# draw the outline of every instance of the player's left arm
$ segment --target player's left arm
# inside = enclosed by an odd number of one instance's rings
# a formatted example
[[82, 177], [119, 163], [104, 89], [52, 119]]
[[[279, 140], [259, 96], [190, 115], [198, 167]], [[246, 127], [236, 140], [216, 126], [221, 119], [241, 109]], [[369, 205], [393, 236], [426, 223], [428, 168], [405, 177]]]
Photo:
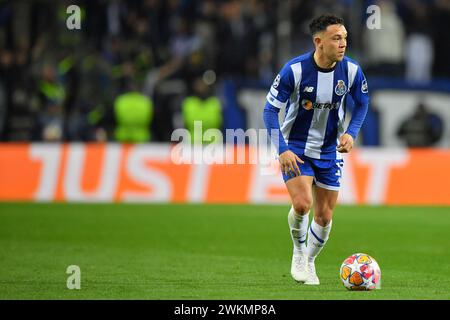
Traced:
[[339, 144], [337, 148], [338, 152], [345, 153], [350, 152], [353, 147], [354, 140], [355, 140], [364, 121], [368, 110], [369, 101], [369, 97], [367, 81], [360, 67], [359, 67], [352, 86], [349, 92], [353, 99], [355, 104], [351, 120], [348, 127], [346, 131], [339, 139]]

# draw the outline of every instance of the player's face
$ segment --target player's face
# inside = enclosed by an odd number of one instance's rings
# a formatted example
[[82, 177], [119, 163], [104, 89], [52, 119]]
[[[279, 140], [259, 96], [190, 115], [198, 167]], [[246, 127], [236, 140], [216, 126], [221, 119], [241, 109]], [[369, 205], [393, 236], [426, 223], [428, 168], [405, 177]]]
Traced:
[[335, 25], [331, 25], [327, 27], [326, 31], [323, 32], [321, 36], [321, 42], [323, 53], [329, 60], [334, 62], [341, 61], [344, 57], [347, 44], [347, 32], [346, 28], [342, 25], [337, 24]]

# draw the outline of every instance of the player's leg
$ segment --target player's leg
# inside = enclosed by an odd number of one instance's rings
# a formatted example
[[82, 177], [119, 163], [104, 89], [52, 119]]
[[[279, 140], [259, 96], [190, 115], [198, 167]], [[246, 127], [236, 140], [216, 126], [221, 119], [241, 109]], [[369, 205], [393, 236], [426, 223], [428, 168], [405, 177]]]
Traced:
[[304, 284], [316, 285], [320, 283], [315, 270], [315, 260], [323, 248], [326, 244], [329, 237], [332, 225], [333, 210], [337, 203], [340, 185], [341, 172], [341, 168], [343, 164], [342, 160], [332, 160], [327, 163], [327, 161], [318, 161], [314, 162], [315, 176], [314, 199], [314, 216], [308, 230], [308, 243], [307, 247], [308, 263], [308, 278]]
[[315, 192], [314, 215], [308, 233], [309, 233], [308, 244], [308, 257], [313, 260], [316, 258], [326, 243], [328, 239], [331, 230], [332, 222], [333, 210], [337, 202], [338, 196], [338, 191], [326, 189], [321, 187], [315, 186]]
[[290, 228], [292, 241], [294, 246], [294, 250], [302, 253], [306, 253], [306, 241], [309, 219], [309, 212], [313, 203], [312, 188], [313, 176], [302, 175], [291, 179], [286, 182], [287, 189], [290, 196], [292, 205], [288, 215], [288, 223]]
[[[293, 253], [291, 267], [291, 275], [296, 281], [303, 282], [307, 279], [306, 266], [306, 241], [309, 219], [309, 212], [312, 205], [312, 186], [313, 176], [302, 175], [285, 181], [291, 199], [292, 205], [288, 215], [288, 222], [290, 231], [290, 235], [293, 242]], [[304, 165], [300, 169], [303, 174], [307, 174], [307, 170]]]
[[315, 270], [315, 260], [323, 248], [326, 244], [329, 237], [332, 225], [332, 220], [333, 210], [336, 204], [338, 197], [338, 191], [330, 190], [315, 186], [314, 216], [308, 230], [308, 239], [307, 252], [308, 262], [307, 266], [308, 270], [308, 277], [304, 284], [317, 285], [320, 283]]

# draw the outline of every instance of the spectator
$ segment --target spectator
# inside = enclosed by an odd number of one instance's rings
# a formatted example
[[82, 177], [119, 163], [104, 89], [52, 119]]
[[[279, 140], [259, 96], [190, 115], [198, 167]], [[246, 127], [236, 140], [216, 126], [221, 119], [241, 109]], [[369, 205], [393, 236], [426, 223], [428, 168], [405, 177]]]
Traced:
[[434, 50], [432, 38], [432, 25], [430, 8], [428, 4], [418, 0], [407, 1], [408, 12], [406, 20], [408, 27], [408, 34], [405, 45], [406, 79], [411, 82], [422, 83], [427, 82], [431, 80], [434, 55]]
[[397, 133], [400, 138], [405, 141], [406, 145], [409, 147], [430, 147], [436, 144], [442, 137], [444, 129], [442, 119], [436, 114], [429, 112], [424, 103], [420, 103], [413, 115], [402, 123]]
[[203, 136], [194, 135], [194, 121], [201, 121], [202, 127], [202, 133], [209, 129], [215, 128], [220, 130], [222, 123], [221, 105], [218, 98], [212, 95], [211, 88], [206, 84], [202, 78], [198, 78], [194, 80], [193, 87], [193, 94], [185, 98], [182, 104], [182, 110], [184, 122], [191, 135], [191, 141], [195, 143], [208, 142], [210, 141], [204, 141]]
[[252, 20], [246, 13], [243, 8], [243, 2], [235, 0], [224, 2], [220, 5], [220, 20], [219, 18], [216, 38], [220, 45], [220, 50], [218, 50], [218, 71], [219, 75], [234, 75], [253, 76], [258, 73], [257, 59], [258, 37], [257, 31]]
[[47, 62], [42, 69], [41, 78], [38, 83], [40, 106], [40, 110], [38, 124], [38, 136], [45, 141], [60, 141], [63, 137], [63, 133], [64, 101], [66, 96], [66, 92], [64, 87], [60, 80], [58, 79], [55, 66]]
[[450, 65], [448, 62], [448, 57], [450, 57], [450, 42], [448, 36], [450, 28], [450, 1], [446, 0], [435, 0], [436, 6], [434, 9], [433, 20], [433, 24], [434, 30], [432, 34], [434, 39], [434, 50], [435, 54], [434, 65], [434, 75], [437, 77], [450, 77]]
[[117, 97], [114, 103], [115, 118], [117, 124], [114, 133], [116, 141], [127, 143], [141, 143], [150, 141], [151, 137], [150, 130], [150, 126], [153, 116], [153, 103], [148, 97], [134, 90], [130, 90], [129, 92], [124, 93]]
[[405, 31], [401, 20], [396, 11], [395, 4], [384, 0], [377, 2], [381, 10], [381, 29], [371, 29], [365, 28], [365, 35], [363, 39], [365, 40], [365, 54], [369, 68], [367, 72], [371, 74], [394, 76], [402, 76], [402, 67], [404, 60], [404, 43]]

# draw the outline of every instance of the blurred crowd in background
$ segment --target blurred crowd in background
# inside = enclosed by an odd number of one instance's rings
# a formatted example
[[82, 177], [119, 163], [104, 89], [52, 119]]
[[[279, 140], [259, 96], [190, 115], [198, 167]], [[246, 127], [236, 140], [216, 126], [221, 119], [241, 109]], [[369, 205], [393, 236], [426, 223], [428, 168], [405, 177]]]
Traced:
[[[194, 120], [202, 120], [205, 128], [225, 129], [222, 117], [221, 83], [225, 79], [242, 79], [259, 82], [268, 88], [281, 66], [292, 57], [313, 49], [308, 25], [312, 18], [323, 13], [332, 13], [344, 17], [349, 34], [347, 55], [359, 61], [368, 78], [379, 76], [399, 78], [416, 83], [425, 83], [437, 78], [450, 78], [450, 0], [371, 0], [289, 0], [284, 1], [264, 0], [178, 0], [16, 1], [0, 0], [0, 141], [119, 141], [124, 142], [169, 141], [173, 130], [180, 127], [190, 128]], [[66, 25], [67, 7], [76, 3], [81, 9], [81, 30], [69, 30]], [[373, 3], [381, 8], [382, 30], [367, 29], [367, 7]]]

